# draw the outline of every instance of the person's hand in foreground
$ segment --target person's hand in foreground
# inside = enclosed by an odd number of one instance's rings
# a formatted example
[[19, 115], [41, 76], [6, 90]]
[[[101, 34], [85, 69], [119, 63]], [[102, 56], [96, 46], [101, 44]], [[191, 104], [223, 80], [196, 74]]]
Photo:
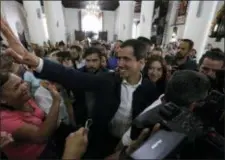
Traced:
[[85, 152], [88, 144], [88, 130], [84, 128], [80, 128], [79, 130], [73, 133], [72, 133], [67, 137], [65, 146], [64, 153], [62, 159], [76, 159], [76, 160], [80, 159]]
[[0, 134], [0, 149], [4, 147], [12, 142], [13, 142], [13, 140], [12, 135], [7, 133], [8, 132], [1, 131]]
[[[138, 149], [145, 140], [145, 139], [153, 134], [160, 129], [160, 124], [156, 124], [153, 128], [151, 132], [152, 133], [150, 133], [148, 128], [144, 129], [139, 136], [137, 140], [135, 140], [131, 143], [132, 144], [128, 146], [125, 152], [126, 152], [126, 155], [130, 155], [131, 154], [137, 149]], [[120, 155], [121, 151], [119, 151], [110, 156], [104, 159], [107, 160], [118, 160]], [[124, 158], [126, 158], [125, 156]]]
[[25, 64], [33, 68], [35, 68], [38, 66], [39, 62], [39, 58], [35, 55], [31, 53], [29, 53], [27, 49], [26, 49], [15, 35], [10, 27], [6, 21], [1, 17], [1, 32], [7, 40], [9, 49], [7, 49], [5, 54], [6, 54], [12, 57], [16, 62], [21, 64]]

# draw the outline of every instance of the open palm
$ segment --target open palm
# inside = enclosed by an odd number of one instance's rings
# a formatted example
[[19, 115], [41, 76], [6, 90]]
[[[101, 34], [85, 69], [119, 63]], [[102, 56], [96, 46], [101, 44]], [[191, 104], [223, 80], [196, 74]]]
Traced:
[[22, 56], [23, 56], [28, 53], [28, 52], [21, 43], [15, 35], [11, 29], [6, 21], [1, 17], [1, 31], [3, 35], [4, 35], [8, 42], [10, 48], [12, 49], [18, 54]]
[[38, 63], [38, 57], [28, 52], [27, 50], [21, 43], [12, 31], [10, 27], [6, 21], [1, 17], [1, 31], [3, 35], [4, 35], [7, 40], [9, 45], [9, 49], [6, 50], [6, 54], [12, 57], [16, 62], [21, 64], [25, 64], [31, 67], [37, 67]]

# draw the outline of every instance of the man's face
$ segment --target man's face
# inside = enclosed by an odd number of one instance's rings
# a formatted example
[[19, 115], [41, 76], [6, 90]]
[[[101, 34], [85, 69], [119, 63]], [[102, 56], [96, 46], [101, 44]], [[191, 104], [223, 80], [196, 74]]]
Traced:
[[200, 66], [199, 71], [204, 74], [211, 77], [212, 78], [216, 78], [216, 71], [223, 69], [223, 64], [224, 66], [223, 60], [219, 61], [220, 60], [213, 60], [209, 58], [206, 57], [206, 59], [205, 57], [201, 65]]
[[77, 50], [75, 49], [77, 48], [73, 48], [70, 50], [71, 56], [71, 57], [75, 59], [79, 58], [79, 54]]
[[181, 41], [181, 42], [178, 49], [179, 49], [177, 55], [177, 57], [182, 59], [183, 58], [188, 55], [190, 50], [189, 45], [187, 42]]
[[123, 48], [121, 48], [118, 53], [117, 55], [118, 61], [118, 66], [119, 72], [121, 77], [126, 79], [135, 75], [138, 73], [140, 73], [141, 69], [144, 64], [144, 59], [140, 60], [137, 60], [133, 52], [133, 48], [129, 46]]
[[88, 72], [94, 73], [95, 72], [100, 69], [101, 64], [101, 60], [97, 53], [94, 53], [90, 55], [85, 58], [86, 63], [85, 67], [87, 68]]

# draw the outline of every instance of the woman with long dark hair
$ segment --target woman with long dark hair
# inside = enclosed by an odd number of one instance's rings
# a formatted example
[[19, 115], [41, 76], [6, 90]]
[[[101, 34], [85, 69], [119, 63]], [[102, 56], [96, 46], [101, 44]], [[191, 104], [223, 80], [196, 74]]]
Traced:
[[144, 76], [150, 80], [154, 83], [156, 84], [157, 88], [160, 93], [160, 94], [164, 93], [166, 85], [166, 81], [167, 73], [166, 64], [164, 60], [161, 56], [155, 55], [154, 55], [147, 59], [147, 60], [144, 71]]

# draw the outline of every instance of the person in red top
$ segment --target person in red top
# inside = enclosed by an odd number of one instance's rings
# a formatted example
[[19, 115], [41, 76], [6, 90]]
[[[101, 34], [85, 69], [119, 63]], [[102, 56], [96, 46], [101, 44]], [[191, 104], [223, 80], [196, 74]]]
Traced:
[[57, 128], [58, 126], [57, 121], [59, 112], [60, 96], [54, 87], [49, 85], [48, 88], [52, 95], [53, 101], [49, 114], [46, 116], [44, 112], [37, 106], [35, 102], [31, 97], [29, 89], [28, 84], [19, 77], [14, 74], [6, 73], [0, 73], [0, 117], [1, 121], [0, 126], [0, 130], [11, 134], [15, 141], [6, 146], [2, 149], [9, 159], [18, 159], [19, 156], [22, 159], [35, 159], [41, 156], [46, 148], [49, 139]]

